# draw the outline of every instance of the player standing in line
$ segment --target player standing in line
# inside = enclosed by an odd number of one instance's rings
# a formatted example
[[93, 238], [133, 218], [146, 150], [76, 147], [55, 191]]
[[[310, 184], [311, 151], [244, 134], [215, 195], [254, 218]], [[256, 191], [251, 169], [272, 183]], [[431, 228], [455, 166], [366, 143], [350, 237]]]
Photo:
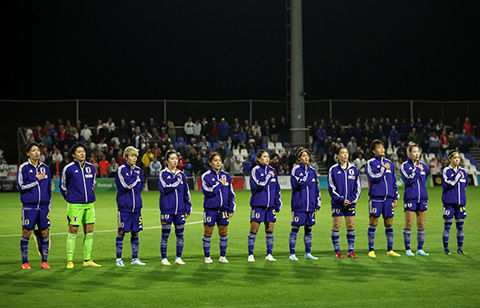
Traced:
[[300, 226], [304, 226], [305, 259], [309, 259], [318, 260], [311, 254], [312, 234], [312, 228], [315, 223], [315, 212], [319, 210], [321, 206], [320, 192], [318, 186], [317, 174], [314, 168], [309, 166], [310, 154], [309, 150], [302, 147], [298, 147], [296, 155], [298, 163], [292, 170], [290, 179], [292, 188], [291, 205], [292, 213], [291, 232], [289, 236], [290, 255], [289, 259], [293, 261], [298, 261], [295, 251], [297, 236]]
[[268, 152], [264, 150], [259, 150], [256, 156], [258, 164], [251, 170], [250, 183], [250, 187], [252, 195], [250, 201], [251, 210], [250, 221], [250, 232], [248, 238], [248, 262], [255, 262], [254, 254], [253, 254], [256, 236], [261, 222], [265, 223], [267, 254], [264, 260], [271, 261], [277, 261], [272, 255], [274, 241], [274, 237], [273, 233], [276, 220], [276, 214], [281, 210], [282, 204], [280, 193], [280, 188], [277, 175], [275, 169], [268, 165], [270, 161], [270, 156]]
[[51, 172], [47, 165], [40, 161], [41, 152], [38, 143], [29, 143], [26, 148], [26, 153], [28, 157], [28, 161], [19, 166], [17, 177], [17, 184], [22, 204], [22, 235], [20, 243], [20, 247], [22, 259], [22, 269], [27, 270], [31, 269], [28, 260], [28, 247], [29, 239], [36, 224], [39, 228], [33, 232], [36, 239], [37, 246], [42, 258], [41, 264], [41, 268], [46, 269], [51, 269], [47, 261], [49, 250], [49, 230], [50, 222], [49, 213], [51, 205]]
[[348, 162], [349, 152], [346, 147], [341, 147], [337, 150], [338, 164], [333, 165], [329, 170], [328, 177], [329, 191], [331, 198], [332, 219], [333, 223], [331, 236], [336, 258], [343, 259], [339, 245], [339, 230], [341, 225], [342, 217], [344, 215], [347, 229], [347, 234], [348, 252], [347, 257], [354, 258], [359, 258], [354, 252], [355, 230], [354, 231], [355, 220], [355, 206], [361, 194], [361, 186], [358, 168]]
[[455, 217], [457, 232], [457, 254], [467, 254], [463, 250], [464, 235], [463, 228], [464, 223], [467, 213], [465, 208], [466, 204], [466, 190], [468, 183], [468, 174], [460, 165], [461, 159], [458, 151], [453, 151], [448, 156], [450, 163], [450, 165], [444, 168], [442, 174], [442, 182], [443, 190], [442, 195], [444, 224], [443, 239], [444, 252], [447, 256], [451, 254], [448, 246], [450, 229], [453, 221], [453, 217]]
[[67, 256], [67, 268], [74, 268], [73, 258], [76, 238], [78, 233], [79, 225], [82, 224], [85, 235], [83, 243], [84, 247], [84, 259], [83, 266], [101, 267], [91, 259], [91, 254], [93, 246], [93, 234], [95, 219], [94, 203], [95, 199], [94, 189], [96, 180], [95, 170], [95, 166], [86, 161], [86, 149], [83, 144], [77, 143], [71, 147], [71, 154], [74, 160], [63, 168], [60, 178], [60, 189], [63, 196], [67, 203], [67, 218], [69, 226], [69, 231], [66, 244]]
[[203, 246], [205, 259], [205, 263], [213, 263], [210, 254], [211, 238], [215, 224], [217, 222], [220, 240], [219, 238], [220, 255], [219, 262], [224, 263], [228, 263], [226, 252], [228, 240], [227, 235], [229, 220], [233, 216], [236, 205], [234, 201], [235, 195], [232, 185], [232, 180], [229, 174], [222, 170], [222, 159], [219, 153], [212, 151], [208, 160], [211, 168], [202, 175], [201, 180], [202, 191], [204, 195], [204, 227]]
[[117, 203], [118, 232], [116, 238], [116, 265], [122, 267], [124, 266], [122, 255], [124, 236], [126, 232], [131, 232], [131, 239], [130, 239], [132, 255], [131, 265], [147, 265], [138, 258], [139, 244], [139, 233], [143, 228], [143, 220], [141, 215], [142, 203], [141, 194], [144, 183], [143, 172], [136, 164], [138, 157], [138, 150], [132, 146], [128, 146], [124, 152], [125, 163], [119, 167], [115, 177], [115, 182], [117, 189], [117, 195], [116, 199]]
[[179, 159], [178, 153], [173, 150], [168, 150], [164, 156], [168, 166], [159, 173], [159, 186], [160, 196], [159, 200], [161, 215], [162, 236], [160, 245], [161, 249], [162, 265], [171, 265], [167, 258], [167, 252], [168, 240], [171, 230], [171, 224], [173, 223], [175, 227], [176, 241], [176, 256], [175, 263], [182, 265], [186, 263], [181, 259], [184, 245], [184, 234], [185, 220], [190, 216], [192, 205], [186, 175], [177, 168]]
[[367, 176], [370, 183], [369, 194], [369, 218], [368, 239], [369, 251], [368, 256], [374, 258], [376, 257], [374, 246], [375, 233], [380, 214], [383, 216], [386, 236], [387, 240], [387, 255], [396, 257], [401, 255], [393, 251], [393, 241], [394, 237], [393, 226], [394, 209], [397, 205], [399, 196], [396, 183], [395, 168], [393, 163], [385, 157], [385, 144], [380, 140], [376, 139], [371, 142], [371, 150], [375, 157], [367, 161]]
[[414, 255], [410, 247], [411, 229], [416, 215], [417, 219], [417, 249], [416, 254], [425, 256], [429, 255], [423, 250], [423, 246], [425, 239], [425, 222], [427, 211], [427, 207], [428, 195], [426, 187], [426, 182], [428, 175], [428, 170], [426, 165], [419, 161], [420, 157], [420, 149], [418, 145], [411, 142], [407, 149], [408, 160], [401, 165], [402, 180], [405, 184], [404, 200], [405, 222], [405, 227], [403, 233], [406, 252], [406, 256], [414, 256]]

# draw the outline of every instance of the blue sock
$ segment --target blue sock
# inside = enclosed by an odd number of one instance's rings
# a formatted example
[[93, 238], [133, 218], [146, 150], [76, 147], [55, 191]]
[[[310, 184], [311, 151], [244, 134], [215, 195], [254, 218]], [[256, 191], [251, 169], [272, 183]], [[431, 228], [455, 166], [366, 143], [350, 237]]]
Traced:
[[204, 255], [206, 257], [210, 257], [210, 251], [211, 241], [211, 237], [208, 237], [204, 235], [202, 241], [203, 241], [203, 245]]
[[23, 236], [21, 236], [20, 247], [22, 259], [22, 264], [27, 263], [28, 263], [28, 248], [29, 238], [27, 238]]
[[387, 251], [389, 251], [393, 250], [393, 240], [394, 238], [393, 227], [391, 226], [387, 227], [385, 227], [385, 231], [387, 242]]
[[267, 255], [270, 254], [272, 254], [273, 250], [274, 241], [274, 237], [273, 232], [266, 232], [266, 241]]
[[139, 244], [139, 236], [138, 234], [134, 235], [132, 233], [131, 238], [131, 245], [132, 255], [132, 259], [134, 259], [138, 258]]
[[219, 242], [220, 254], [221, 257], [225, 257], [228, 243], [228, 239], [226, 234], [225, 236], [220, 236]]
[[304, 242], [305, 246], [305, 254], [311, 253], [312, 237], [312, 232], [311, 234], [312, 228], [311, 226], [305, 226]]
[[41, 252], [42, 258], [42, 262], [47, 262], [49, 250], [49, 237], [47, 234], [47, 237], [42, 238], [42, 248]]
[[[411, 229], [404, 228], [403, 233], [405, 248], [407, 250], [411, 250]], [[418, 237], [418, 231], [417, 233], [417, 239]]]
[[340, 252], [339, 243], [339, 231], [333, 230], [331, 232], [331, 237], [334, 249], [335, 254], [336, 253]]
[[369, 225], [368, 232], [368, 243], [369, 251], [374, 251], [374, 244], [375, 236], [376, 226], [373, 225]]
[[249, 232], [248, 239], [248, 253], [249, 255], [253, 255], [255, 242], [256, 237], [256, 233]]
[[43, 244], [43, 240], [42, 235], [40, 230], [37, 229], [33, 231], [33, 235], [35, 236], [35, 240], [37, 247], [38, 251], [42, 257], [43, 255], [43, 250], [42, 246]]
[[295, 254], [295, 250], [297, 237], [297, 234], [299, 230], [299, 227], [297, 226], [292, 226], [292, 228], [289, 237], [289, 243], [290, 253], [291, 255]]
[[423, 247], [425, 239], [425, 233], [426, 235], [425, 229], [418, 229], [417, 232], [417, 250], [423, 250]]
[[176, 257], [179, 258], [182, 256], [184, 245], [184, 224], [180, 224], [182, 225], [177, 225], [175, 226], [176, 242]]
[[464, 219], [456, 219], [457, 235], [457, 244], [458, 250], [462, 250], [464, 239], [464, 230], [463, 232]]
[[444, 228], [442, 237], [443, 241], [444, 250], [448, 250], [449, 239], [449, 235], [453, 220], [454, 219], [445, 219], [444, 222]]
[[161, 258], [163, 259], [167, 257], [167, 254], [168, 240], [171, 230], [171, 225], [169, 224], [162, 224], [162, 229], [161, 246], [160, 244], [161, 252]]
[[117, 233], [116, 240], [115, 239], [116, 253], [116, 257], [117, 259], [122, 257], [123, 246], [124, 234]]
[[347, 230], [347, 236], [348, 250], [349, 254], [351, 251], [352, 253], [354, 249], [355, 235], [355, 230]]

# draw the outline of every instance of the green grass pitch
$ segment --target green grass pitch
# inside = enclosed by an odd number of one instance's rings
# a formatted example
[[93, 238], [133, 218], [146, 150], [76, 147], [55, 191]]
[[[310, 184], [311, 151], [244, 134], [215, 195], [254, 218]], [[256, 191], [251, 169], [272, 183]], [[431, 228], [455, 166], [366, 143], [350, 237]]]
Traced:
[[[185, 230], [184, 266], [162, 266], [160, 262], [159, 242], [160, 238], [158, 200], [158, 192], [143, 192], [144, 207], [143, 215], [145, 230], [140, 233], [140, 258], [148, 265], [143, 267], [129, 265], [130, 253], [129, 235], [125, 236], [124, 253], [125, 268], [116, 268], [115, 263], [116, 206], [114, 193], [97, 193], [93, 258], [102, 268], [81, 268], [83, 254], [82, 235], [77, 239], [75, 255], [75, 268], [67, 271], [65, 245], [67, 228], [65, 203], [60, 194], [54, 194], [51, 215], [51, 247], [49, 260], [52, 270], [40, 270], [40, 259], [31, 239], [29, 257], [32, 270], [22, 272], [19, 245], [19, 237], [21, 228], [19, 194], [0, 194], [0, 296], [3, 307], [48, 307], [95, 306], [108, 307], [149, 306], [178, 307], [182, 306], [293, 307], [357, 307], [361, 306], [478, 307], [480, 303], [480, 252], [479, 211], [480, 188], [470, 187], [467, 192], [468, 202], [464, 249], [469, 255], [444, 256], [441, 240], [443, 226], [440, 188], [429, 188], [430, 200], [426, 226], [427, 234], [425, 249], [431, 255], [427, 257], [404, 257], [402, 229], [404, 223], [403, 208], [397, 208], [394, 223], [395, 236], [394, 249], [403, 255], [398, 258], [387, 257], [384, 227], [379, 225], [376, 235], [377, 259], [367, 258], [368, 197], [365, 189], [357, 206], [355, 249], [360, 259], [335, 260], [330, 237], [331, 219], [328, 191], [322, 190], [323, 207], [317, 214], [317, 224], [313, 230], [313, 254], [319, 257], [318, 261], [307, 261], [302, 258], [297, 262], [288, 261], [288, 236], [290, 229], [290, 191], [281, 192], [285, 208], [277, 215], [274, 252], [277, 262], [271, 263], [264, 262], [265, 248], [265, 234], [262, 227], [257, 236], [254, 263], [247, 263], [247, 237], [249, 229], [249, 191], [236, 191], [237, 210], [229, 226], [228, 264], [218, 264], [218, 232], [212, 238], [212, 256], [215, 264], [203, 264], [202, 233], [202, 192], [192, 191], [193, 211]], [[173, 231], [169, 240], [168, 257], [173, 262], [175, 253], [175, 237]], [[303, 256], [303, 230], [300, 230], [297, 244], [297, 256]], [[341, 250], [346, 253], [346, 232], [343, 221], [341, 231]], [[456, 230], [453, 225], [450, 243], [451, 250], [456, 252]], [[412, 229], [412, 248], [416, 248], [416, 230]]]

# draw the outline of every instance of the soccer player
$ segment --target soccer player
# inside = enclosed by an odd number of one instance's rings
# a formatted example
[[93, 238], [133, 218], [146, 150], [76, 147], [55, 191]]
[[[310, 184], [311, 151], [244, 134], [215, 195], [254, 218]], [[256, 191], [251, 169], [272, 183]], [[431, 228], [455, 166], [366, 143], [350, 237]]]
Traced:
[[403, 233], [406, 252], [406, 256], [414, 256], [410, 246], [411, 230], [415, 217], [417, 218], [417, 249], [416, 254], [425, 256], [429, 255], [423, 250], [423, 246], [425, 239], [425, 221], [426, 217], [428, 196], [426, 186], [426, 182], [428, 175], [428, 170], [426, 165], [419, 161], [420, 157], [420, 147], [411, 141], [407, 149], [408, 160], [401, 165], [402, 180], [405, 185], [404, 199], [405, 227]]
[[147, 265], [138, 258], [139, 244], [139, 233], [143, 228], [143, 220], [141, 215], [142, 203], [141, 194], [144, 183], [143, 171], [136, 164], [138, 157], [138, 150], [132, 146], [128, 146], [125, 150], [123, 155], [125, 159], [124, 164], [118, 168], [115, 178], [115, 182], [117, 189], [117, 194], [116, 198], [118, 211], [117, 213], [118, 223], [118, 232], [116, 238], [116, 265], [122, 267], [124, 266], [122, 255], [124, 236], [126, 232], [131, 232], [131, 236], [130, 240], [132, 255], [131, 265]]
[[256, 155], [257, 165], [251, 170], [250, 183], [250, 187], [252, 195], [250, 201], [251, 210], [250, 221], [250, 232], [248, 236], [248, 262], [255, 262], [254, 254], [253, 254], [256, 236], [261, 222], [265, 223], [267, 254], [264, 260], [271, 261], [277, 261], [272, 255], [274, 241], [274, 237], [273, 233], [276, 220], [276, 214], [281, 210], [282, 204], [280, 193], [280, 188], [277, 175], [275, 169], [269, 166], [270, 156], [268, 152], [264, 150], [259, 150]]
[[226, 253], [228, 241], [227, 235], [229, 220], [233, 216], [236, 206], [234, 201], [235, 195], [232, 185], [232, 180], [229, 174], [222, 170], [222, 158], [218, 152], [212, 152], [208, 159], [211, 168], [201, 175], [201, 181], [202, 191], [204, 195], [204, 227], [203, 246], [205, 259], [205, 263], [213, 263], [210, 254], [210, 250], [211, 238], [215, 224], [216, 223], [218, 227], [220, 253], [219, 262], [224, 263], [229, 263], [226, 257]]
[[67, 255], [67, 268], [70, 269], [74, 267], [73, 258], [75, 247], [75, 243], [79, 227], [82, 223], [85, 236], [83, 241], [84, 255], [84, 259], [83, 266], [100, 267], [100, 265], [95, 263], [91, 258], [91, 254], [93, 246], [93, 234], [95, 219], [94, 203], [95, 199], [94, 187], [96, 180], [95, 169], [94, 165], [86, 161], [86, 149], [83, 144], [77, 143], [71, 147], [71, 154], [74, 160], [63, 168], [60, 178], [60, 189], [63, 196], [67, 203], [67, 217], [69, 228], [66, 245]]
[[358, 169], [348, 161], [349, 157], [349, 150], [345, 147], [340, 147], [337, 151], [337, 155], [339, 162], [330, 168], [328, 174], [329, 193], [331, 197], [331, 201], [332, 217], [333, 223], [331, 236], [336, 258], [340, 259], [344, 258], [341, 253], [339, 245], [339, 230], [341, 225], [342, 217], [344, 215], [347, 229], [347, 234], [348, 252], [347, 257], [352, 258], [359, 258], [354, 252], [355, 230], [354, 231], [355, 218], [355, 206], [361, 194], [361, 184]]
[[22, 205], [22, 235], [20, 243], [20, 247], [22, 259], [22, 269], [27, 270], [31, 269], [28, 259], [28, 247], [29, 239], [36, 225], [39, 229], [34, 231], [38, 249], [42, 257], [41, 268], [46, 269], [51, 269], [47, 261], [49, 250], [49, 229], [50, 223], [49, 212], [51, 205], [51, 172], [47, 165], [40, 161], [41, 150], [37, 143], [29, 143], [26, 148], [26, 154], [28, 157], [28, 161], [19, 166], [17, 177], [17, 184], [20, 194]]
[[376, 257], [374, 246], [375, 233], [380, 214], [383, 216], [386, 236], [387, 240], [387, 255], [396, 257], [401, 255], [393, 251], [393, 240], [394, 236], [393, 227], [394, 208], [397, 207], [399, 195], [396, 183], [395, 168], [393, 163], [385, 157], [385, 144], [380, 140], [376, 139], [371, 142], [371, 150], [375, 157], [367, 161], [367, 176], [370, 183], [369, 194], [369, 218], [368, 239], [369, 251], [368, 256], [372, 258]]
[[289, 259], [293, 261], [298, 261], [295, 251], [297, 236], [300, 226], [304, 226], [304, 236], [305, 252], [304, 259], [318, 260], [311, 254], [312, 232], [312, 228], [315, 223], [315, 212], [319, 210], [321, 206], [321, 201], [316, 170], [309, 165], [310, 153], [308, 149], [299, 146], [296, 153], [296, 156], [298, 164], [292, 169], [290, 178], [292, 190], [291, 201], [292, 216], [291, 231], [289, 238], [290, 255]]
[[448, 156], [450, 163], [450, 165], [444, 168], [442, 174], [442, 184], [443, 190], [442, 195], [444, 224], [443, 237], [444, 252], [447, 256], [451, 254], [448, 246], [450, 229], [454, 218], [455, 216], [457, 232], [457, 253], [463, 255], [467, 253], [463, 251], [464, 234], [463, 229], [464, 222], [467, 215], [465, 207], [466, 205], [466, 190], [468, 183], [468, 174], [460, 165], [461, 158], [457, 151], [453, 151]]
[[166, 168], [159, 173], [159, 185], [160, 197], [159, 202], [161, 214], [161, 224], [162, 230], [161, 245], [161, 256], [163, 265], [171, 265], [167, 258], [167, 246], [172, 223], [174, 224], [176, 237], [176, 256], [175, 263], [182, 265], [186, 263], [181, 259], [184, 245], [184, 231], [185, 221], [190, 215], [192, 206], [190, 200], [190, 195], [186, 175], [177, 168], [179, 160], [179, 154], [173, 150], [168, 150], [165, 155], [165, 160], [167, 164]]

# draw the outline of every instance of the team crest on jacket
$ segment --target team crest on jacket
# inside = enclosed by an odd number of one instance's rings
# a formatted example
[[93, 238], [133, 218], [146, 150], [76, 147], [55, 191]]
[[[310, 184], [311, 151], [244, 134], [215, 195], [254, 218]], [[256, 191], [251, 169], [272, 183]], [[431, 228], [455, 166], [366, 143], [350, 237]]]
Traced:
[[40, 173], [45, 173], [45, 168], [43, 167], [40, 168]]
[[354, 175], [354, 170], [353, 169], [349, 169], [349, 173], [350, 175]]
[[86, 167], [85, 169], [87, 173], [91, 173], [91, 168], [90, 167]]

